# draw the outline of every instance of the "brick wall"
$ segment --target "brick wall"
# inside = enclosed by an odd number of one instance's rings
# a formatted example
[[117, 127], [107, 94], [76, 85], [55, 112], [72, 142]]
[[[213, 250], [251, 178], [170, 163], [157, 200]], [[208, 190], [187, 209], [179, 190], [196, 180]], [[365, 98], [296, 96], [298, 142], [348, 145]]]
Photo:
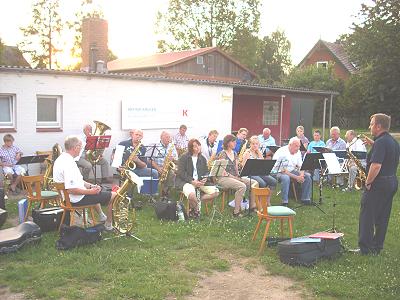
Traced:
[[88, 18], [83, 20], [82, 27], [82, 70], [95, 70], [96, 61], [101, 60], [107, 63], [108, 51], [108, 21], [98, 18]]

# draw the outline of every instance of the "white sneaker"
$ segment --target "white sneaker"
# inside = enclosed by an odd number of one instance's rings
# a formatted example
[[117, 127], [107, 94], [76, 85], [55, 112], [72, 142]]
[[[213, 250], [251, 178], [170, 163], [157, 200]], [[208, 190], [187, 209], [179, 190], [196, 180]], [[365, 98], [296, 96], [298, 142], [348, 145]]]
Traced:
[[107, 216], [103, 214], [104, 215], [100, 215], [99, 218], [99, 222], [101, 223], [105, 223], [107, 219]]
[[108, 232], [114, 231], [114, 228], [110, 222], [109, 224], [107, 223], [104, 224], [105, 231], [109, 231]]

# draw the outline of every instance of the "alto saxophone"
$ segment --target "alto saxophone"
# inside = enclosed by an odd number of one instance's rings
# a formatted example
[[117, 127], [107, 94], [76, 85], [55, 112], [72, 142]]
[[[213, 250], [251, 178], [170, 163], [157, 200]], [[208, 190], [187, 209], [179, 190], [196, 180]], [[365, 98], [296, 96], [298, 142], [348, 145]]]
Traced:
[[55, 161], [59, 156], [62, 152], [62, 150], [61, 146], [57, 143], [52, 147], [52, 158], [51, 160], [47, 158], [46, 159], [46, 169], [44, 174], [43, 189], [44, 190], [53, 190], [53, 185], [52, 187], [53, 181], [53, 166]]
[[346, 151], [349, 157], [349, 160], [354, 162], [357, 168], [357, 175], [355, 179], [354, 186], [356, 190], [358, 190], [362, 189], [365, 185], [366, 179], [367, 177], [365, 168], [362, 165], [359, 159], [354, 155], [350, 149], [350, 148], [360, 137], [360, 135], [358, 135], [353, 143], [349, 144], [349, 147], [346, 148]]
[[243, 167], [243, 157], [245, 150], [246, 152], [247, 146], [248, 141], [246, 139], [245, 142], [242, 147], [239, 153], [238, 158], [238, 167], [240, 171]]
[[159, 181], [161, 183], [165, 182], [167, 178], [169, 173], [171, 170], [175, 170], [177, 169], [175, 164], [173, 161], [172, 157], [172, 153], [174, 149], [174, 145], [172, 142], [170, 148], [168, 151], [165, 158], [163, 165], [162, 170], [160, 174]]
[[122, 170], [123, 174], [125, 180], [121, 187], [118, 189], [117, 194], [113, 202], [113, 226], [122, 234], [130, 235], [130, 233], [133, 229], [135, 224], [136, 218], [136, 214], [135, 210], [131, 205], [131, 198], [127, 196], [127, 192], [131, 190], [135, 184], [133, 180], [133, 172], [125, 169]]
[[132, 171], [136, 168], [136, 164], [134, 161], [135, 155], [136, 157], [140, 150], [140, 148], [142, 144], [140, 141], [138, 144], [131, 153], [128, 158], [125, 162], [123, 167], [124, 169], [128, 169]]

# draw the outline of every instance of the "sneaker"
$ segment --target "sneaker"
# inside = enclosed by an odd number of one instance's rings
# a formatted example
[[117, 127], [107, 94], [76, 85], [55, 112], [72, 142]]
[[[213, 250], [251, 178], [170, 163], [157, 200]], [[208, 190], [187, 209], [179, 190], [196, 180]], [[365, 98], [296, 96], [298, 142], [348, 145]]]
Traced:
[[99, 219], [99, 223], [105, 223], [107, 219], [107, 216], [103, 214], [104, 215], [100, 215]]
[[105, 231], [110, 232], [114, 231], [114, 228], [111, 223], [105, 223], [104, 225]]
[[342, 191], [345, 192], [351, 192], [352, 190], [352, 188], [346, 187], [347, 188], [343, 188]]

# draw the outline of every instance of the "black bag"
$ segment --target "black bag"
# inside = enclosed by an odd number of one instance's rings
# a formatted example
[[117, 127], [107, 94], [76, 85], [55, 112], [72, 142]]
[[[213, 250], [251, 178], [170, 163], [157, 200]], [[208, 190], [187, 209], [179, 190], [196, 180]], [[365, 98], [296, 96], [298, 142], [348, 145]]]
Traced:
[[27, 244], [31, 243], [40, 242], [41, 238], [41, 231], [38, 225], [32, 222], [24, 222], [15, 227], [10, 228], [2, 230], [0, 230], [0, 254], [15, 252], [20, 248]]
[[94, 243], [102, 239], [101, 233], [104, 229], [104, 225], [100, 224], [93, 227], [85, 228], [87, 229], [76, 226], [72, 226], [62, 225], [60, 232], [60, 239], [56, 241], [56, 248], [59, 250], [66, 250], [71, 249], [78, 246]]
[[178, 220], [177, 209], [177, 203], [176, 201], [166, 200], [163, 200], [155, 202], [154, 206], [156, 214], [158, 219], [163, 220], [171, 220], [175, 221]]
[[318, 259], [323, 258], [333, 258], [341, 254], [341, 245], [340, 238], [336, 239], [321, 239], [321, 241], [317, 243], [293, 243], [289, 240], [283, 241], [278, 243], [278, 251], [280, 258], [281, 262], [291, 265], [297, 265], [310, 266], [316, 263]]
[[5, 222], [7, 218], [8, 213], [7, 212], [7, 211], [1, 208], [0, 209], [0, 228], [2, 227]]
[[[43, 232], [55, 231], [58, 230], [61, 220], [63, 212], [63, 209], [59, 207], [51, 207], [53, 208], [38, 209], [34, 209], [32, 210], [32, 214], [33, 222], [37, 224], [41, 229], [42, 233]], [[64, 224], [69, 224], [70, 220], [70, 214], [67, 212], [64, 219]]]

